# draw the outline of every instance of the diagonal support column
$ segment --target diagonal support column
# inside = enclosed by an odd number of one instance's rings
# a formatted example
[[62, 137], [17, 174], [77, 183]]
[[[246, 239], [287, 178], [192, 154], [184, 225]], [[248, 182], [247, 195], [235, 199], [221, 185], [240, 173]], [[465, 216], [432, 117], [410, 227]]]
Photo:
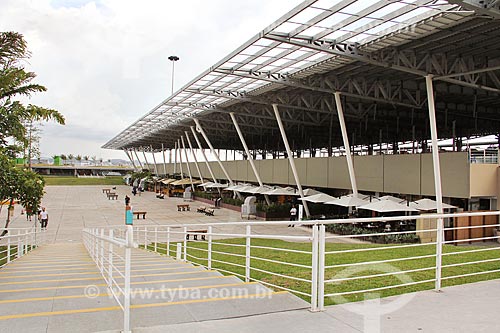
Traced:
[[[293, 157], [284, 128], [279, 112], [278, 108], [276, 104], [272, 104], [277, 122], [281, 133], [282, 137], [288, 156], [289, 162], [301, 199], [304, 199], [304, 195], [300, 181], [298, 175]], [[307, 217], [309, 218], [310, 214], [307, 202], [308, 201], [302, 200], [305, 212]]]
[[123, 149], [123, 151], [124, 151], [131, 162], [134, 168], [135, 171], [137, 168], [134, 161], [133, 160], [133, 159], [129, 153], [126, 149]]
[[203, 157], [208, 170], [212, 178], [214, 183], [218, 182], [217, 181], [212, 169], [209, 163], [204, 150], [198, 137], [193, 126], [190, 126], [190, 128], [192, 132], [199, 149]]
[[[438, 146], [437, 127], [436, 123], [435, 106], [433, 87], [433, 78], [430, 74], [425, 76], [427, 93], [429, 117], [431, 137], [433, 164], [435, 191], [437, 206], [437, 214], [443, 214], [442, 191], [441, 181], [440, 164]], [[442, 248], [444, 237], [444, 222], [442, 218], [437, 218], [437, 233], [436, 256], [436, 274], [435, 289], [439, 291], [441, 287], [442, 257]]]
[[154, 153], [152, 146], [150, 146], [151, 152], [153, 159], [154, 165], [155, 175], [158, 176], [159, 174], [158, 175], [158, 170], [156, 161]]
[[179, 164], [181, 176], [181, 180], [182, 179], [184, 178], [184, 174], [182, 164], [183, 163], [182, 156], [181, 148], [180, 144], [180, 140], [178, 138], [177, 143], [179, 158]]
[[133, 150], [135, 154], [141, 169], [141, 172], [144, 168], [141, 161], [140, 160], [137, 153], [136, 149]]
[[349, 174], [351, 184], [354, 197], [358, 198], [358, 191], [355, 174], [353, 165], [353, 161], [351, 153], [349, 141], [346, 128], [343, 112], [342, 104], [340, 94], [339, 92], [334, 93], [337, 111], [338, 116], [342, 134], [343, 142], [346, 152], [346, 156]]
[[144, 164], [149, 172], [150, 170], [151, 172], [150, 168], [150, 165], [148, 161], [147, 160], [146, 153], [145, 155], [145, 150], [142, 150], [143, 155], [145, 160], [145, 164]]
[[192, 143], [191, 143], [189, 135], [187, 131], [185, 131], [185, 135], [189, 146], [190, 147], [190, 151], [194, 159], [194, 162], [198, 173], [200, 178], [201, 182], [204, 183], [204, 180], [198, 164], [197, 158], [195, 153], [193, 149]]
[[163, 162], [164, 172], [165, 177], [167, 173], [166, 162], [165, 151], [164, 146], [165, 145], [161, 144], [162, 148]]
[[[249, 150], [245, 140], [233, 112], [229, 112], [230, 116], [236, 129], [241, 142], [243, 146], [248, 157], [248, 160], [250, 164], [258, 182], [260, 186], [263, 186], [263, 183], [257, 170], [253, 159], [252, 155]], [[264, 195], [267, 205], [270, 205], [271, 203], [269, 199], [268, 195]]]
[[175, 142], [174, 145], [174, 170], [173, 174], [176, 174], [177, 172], [177, 142]]
[[[203, 137], [207, 143], [212, 153], [215, 157], [224, 174], [228, 180], [230, 185], [233, 186], [234, 184], [232, 180], [224, 166], [221, 161], [217, 153], [213, 147], [211, 143], [200, 124], [198, 119], [195, 118], [193, 119], [196, 124], [196, 129]], [[240, 197], [239, 193], [238, 194]]]
[[194, 194], [195, 189], [194, 188], [193, 180], [190, 167], [189, 164], [187, 151], [185, 145], [184, 138], [185, 137], [181, 136], [182, 147], [184, 151], [185, 154], [186, 162], [188, 173], [190, 180], [191, 184], [191, 188]]

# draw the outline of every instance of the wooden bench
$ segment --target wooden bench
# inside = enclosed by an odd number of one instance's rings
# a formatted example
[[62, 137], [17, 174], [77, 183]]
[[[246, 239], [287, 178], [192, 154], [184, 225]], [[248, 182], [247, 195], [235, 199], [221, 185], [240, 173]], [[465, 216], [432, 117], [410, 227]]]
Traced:
[[118, 198], [118, 194], [114, 193], [110, 193], [112, 192], [108, 193], [107, 194], [108, 200], [112, 200], [110, 199], [117, 200]]
[[144, 216], [143, 217], [144, 220], [147, 213], [146, 211], [136, 211], [132, 213], [137, 216], [137, 219], [140, 219], [140, 215]]
[[193, 240], [197, 240], [198, 234], [201, 234], [201, 238], [202, 240], [206, 240], [205, 235], [207, 232], [206, 228], [205, 230], [192, 230], [187, 232], [186, 236], [186, 240], [190, 240], [189, 239], [191, 233], [193, 236]]
[[190, 207], [189, 204], [179, 204], [177, 205], [178, 211], [190, 211]]
[[209, 208], [204, 211], [205, 215], [210, 216], [214, 216], [214, 214], [215, 210], [210, 208]]
[[202, 206], [201, 206], [197, 208], [197, 212], [201, 213], [205, 213], [205, 212], [207, 208], [208, 207]]
[[111, 192], [111, 189], [107, 188], [103, 188], [105, 189], [102, 189], [102, 192], [107, 194]]

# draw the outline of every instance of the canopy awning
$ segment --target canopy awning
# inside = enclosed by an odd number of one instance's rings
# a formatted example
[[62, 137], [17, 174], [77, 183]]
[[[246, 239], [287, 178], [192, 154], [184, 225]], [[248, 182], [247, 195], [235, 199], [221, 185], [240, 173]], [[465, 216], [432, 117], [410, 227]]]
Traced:
[[160, 182], [166, 185], [170, 184], [176, 181], [176, 179], [162, 179]]
[[[182, 178], [184, 179], [177, 180], [171, 183], [171, 185], [177, 186], [184, 185], [189, 185], [191, 184], [191, 180], [188, 178]], [[193, 180], [192, 184], [194, 185], [199, 184], [202, 182], [198, 180]]]

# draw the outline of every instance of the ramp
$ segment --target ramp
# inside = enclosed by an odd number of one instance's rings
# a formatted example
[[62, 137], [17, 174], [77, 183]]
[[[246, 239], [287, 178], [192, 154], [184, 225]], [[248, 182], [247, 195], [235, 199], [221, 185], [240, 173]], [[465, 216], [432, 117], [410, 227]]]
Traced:
[[[37, 249], [0, 270], [0, 332], [15, 331], [44, 332], [92, 332], [110, 330], [121, 330], [123, 322], [123, 312], [109, 293], [105, 282], [96, 266], [81, 243], [48, 245]], [[286, 292], [275, 292], [257, 283], [246, 283], [233, 276], [224, 276], [219, 273], [142, 250], [134, 250], [132, 257], [132, 274], [131, 327], [136, 328], [240, 317], [308, 308], [310, 304]]]

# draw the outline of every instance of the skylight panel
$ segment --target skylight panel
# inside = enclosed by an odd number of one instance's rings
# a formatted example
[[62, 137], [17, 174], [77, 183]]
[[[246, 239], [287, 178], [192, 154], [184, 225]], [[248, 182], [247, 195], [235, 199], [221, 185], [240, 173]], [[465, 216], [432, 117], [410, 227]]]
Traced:
[[318, 34], [323, 32], [326, 29], [315, 26], [313, 26], [301, 32], [300, 33], [299, 35], [303, 36], [312, 37]]
[[341, 0], [319, 0], [313, 4], [313, 7], [317, 7], [323, 9], [328, 9], [341, 2]]
[[323, 13], [324, 12], [323, 10], [309, 7], [304, 10], [303, 10], [291, 18], [291, 21], [301, 23], [305, 23], [319, 15]]
[[275, 28], [273, 31], [279, 33], [283, 33], [287, 34], [301, 26], [301, 25], [297, 23], [285, 22], [284, 23]]
[[418, 16], [424, 14], [425, 14], [432, 10], [430, 9], [425, 7], [421, 7], [411, 11], [412, 12], [407, 13], [394, 19], [392, 20], [400, 23], [405, 23]]

